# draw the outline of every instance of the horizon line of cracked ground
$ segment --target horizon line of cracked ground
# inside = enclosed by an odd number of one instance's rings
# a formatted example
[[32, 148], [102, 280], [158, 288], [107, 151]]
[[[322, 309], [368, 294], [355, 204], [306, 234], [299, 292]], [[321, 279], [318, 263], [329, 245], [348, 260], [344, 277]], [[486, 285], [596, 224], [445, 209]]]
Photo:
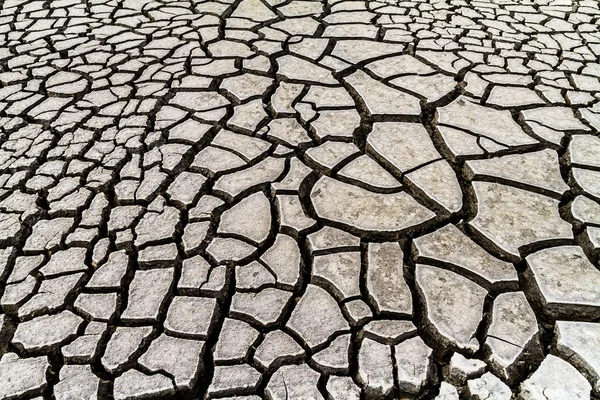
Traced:
[[126, 0], [3, 0], [0, 11], [0, 399], [316, 399], [339, 400], [401, 399], [571, 400], [600, 398], [600, 112], [600, 11], [598, 1], [544, 0], [287, 1], [277, 0], [168, 1]]

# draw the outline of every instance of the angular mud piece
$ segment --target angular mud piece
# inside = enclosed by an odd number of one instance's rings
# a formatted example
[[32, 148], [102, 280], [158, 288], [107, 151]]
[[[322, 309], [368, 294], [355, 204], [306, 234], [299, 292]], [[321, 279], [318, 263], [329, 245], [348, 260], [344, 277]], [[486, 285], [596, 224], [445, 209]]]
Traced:
[[342, 331], [348, 330], [349, 326], [342, 314], [338, 304], [328, 292], [316, 285], [309, 284], [305, 292], [293, 311], [287, 324], [288, 327], [297, 333], [305, 340], [309, 347], [313, 348], [325, 342], [335, 333]]
[[557, 321], [555, 328], [555, 341], [556, 353], [565, 359], [568, 359], [572, 365], [576, 367], [588, 380], [592, 384], [592, 388], [595, 395], [600, 394], [600, 358], [597, 349], [600, 344], [600, 324], [597, 323], [585, 322]]
[[324, 399], [317, 387], [318, 380], [320, 375], [305, 364], [300, 365], [294, 365], [284, 366], [280, 368], [274, 373], [266, 387], [265, 392], [272, 400], [282, 400], [294, 398], [319, 399]]
[[458, 267], [461, 273], [474, 274], [484, 280], [486, 285], [517, 286], [518, 281], [517, 272], [512, 265], [493, 256], [487, 252], [475, 242], [453, 225], [449, 224], [429, 234], [416, 238], [413, 242], [413, 251], [417, 256], [417, 261], [424, 262], [432, 260]]
[[569, 187], [561, 177], [558, 153], [549, 149], [536, 152], [521, 154], [508, 155], [490, 159], [482, 160], [474, 160], [466, 162], [467, 169], [466, 172], [470, 178], [476, 178], [480, 176], [500, 178], [504, 180], [511, 181], [518, 185], [529, 186], [539, 188], [544, 190], [559, 198]]
[[489, 240], [503, 252], [516, 258], [520, 256], [519, 252], [522, 247], [540, 242], [566, 240], [573, 239], [572, 226], [560, 217], [558, 208], [559, 202], [548, 197], [502, 184], [475, 181], [473, 186], [477, 199], [477, 215], [469, 224]]
[[370, 243], [368, 247], [367, 258], [367, 289], [374, 305], [378, 312], [388, 314], [412, 315], [412, 295], [410, 289], [404, 279], [403, 274], [403, 253], [398, 243], [387, 242], [389, 243]]
[[526, 257], [528, 267], [525, 273], [527, 284], [531, 289], [531, 293], [543, 312], [554, 318], [598, 318], [600, 314], [600, 272], [588, 259], [580, 247], [574, 246], [561, 246], [538, 251]]
[[38, 352], [50, 352], [53, 348], [58, 347], [77, 336], [78, 327], [85, 321], [82, 318], [69, 311], [64, 311], [58, 314], [41, 316], [25, 322], [22, 322], [18, 325], [13, 337], [12, 342], [16, 347], [27, 351]]
[[493, 374], [487, 372], [480, 378], [467, 381], [467, 391], [471, 398], [475, 400], [510, 400], [512, 397], [512, 393], [509, 387]]
[[491, 324], [488, 329], [484, 345], [484, 349], [488, 356], [488, 360], [491, 370], [504, 380], [512, 383], [516, 381], [525, 367], [534, 362], [539, 361], [542, 357], [542, 349], [539, 338], [540, 333], [538, 327], [536, 317], [523, 292], [513, 292], [500, 294], [494, 301]]
[[361, 344], [358, 359], [358, 371], [364, 390], [372, 396], [388, 396], [394, 389], [394, 377], [392, 351], [389, 345], [382, 344], [370, 339], [364, 339]]
[[0, 376], [2, 376], [2, 381], [0, 384], [0, 397], [5, 398], [14, 398], [26, 395], [30, 395], [40, 394], [47, 387], [46, 372], [50, 365], [46, 357], [26, 358], [20, 358], [16, 353], [5, 353], [0, 360]]
[[435, 213], [421, 205], [409, 195], [404, 192], [392, 194], [382, 194], [373, 192], [326, 177], [322, 177], [314, 186], [311, 192], [311, 199], [318, 217], [335, 222], [358, 232], [373, 233], [379, 232], [394, 233], [401, 232], [407, 229], [417, 227], [435, 218]]
[[520, 385], [519, 398], [523, 400], [531, 400], [542, 398], [549, 400], [555, 400], [571, 398], [576, 399], [590, 399], [591, 386], [587, 380], [569, 363], [559, 358], [549, 354], [540, 365], [533, 375], [532, 375]]
[[[424, 306], [425, 320], [427, 329], [434, 335], [441, 345], [448, 346], [472, 353], [476, 352], [479, 348], [480, 344], [475, 336], [476, 331], [482, 318], [484, 300], [487, 295], [487, 291], [469, 280], [453, 272], [434, 267], [417, 264], [415, 274], [418, 293]], [[463, 321], [457, 325], [457, 320]]]

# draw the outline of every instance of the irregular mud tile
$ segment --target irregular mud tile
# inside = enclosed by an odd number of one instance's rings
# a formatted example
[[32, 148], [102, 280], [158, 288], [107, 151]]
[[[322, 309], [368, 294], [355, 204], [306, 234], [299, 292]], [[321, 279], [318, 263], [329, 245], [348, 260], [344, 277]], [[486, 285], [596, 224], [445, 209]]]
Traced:
[[439, 394], [436, 396], [434, 400], [459, 400], [459, 394], [457, 388], [452, 385], [448, 383], [444, 382], [442, 382], [440, 386]]
[[[252, 74], [243, 74], [238, 76], [226, 78], [221, 83], [220, 87], [234, 96], [236, 100], [242, 102], [254, 96], [261, 96], [270, 87], [274, 80], [270, 78]], [[209, 50], [213, 53], [215, 43], [209, 45]]]
[[99, 342], [107, 326], [105, 323], [91, 321], [88, 325], [83, 335], [76, 338], [75, 340], [61, 348], [61, 353], [67, 362], [78, 363], [89, 363], [95, 353]]
[[54, 348], [63, 344], [71, 340], [77, 335], [77, 331], [79, 327], [85, 320], [69, 311], [64, 311], [58, 314], [41, 316], [28, 321], [19, 323], [12, 339], [12, 343], [19, 348], [26, 351], [43, 352], [49, 352]]
[[217, 233], [234, 234], [242, 236], [252, 241], [257, 244], [264, 242], [267, 238], [270, 232], [271, 226], [271, 205], [269, 201], [262, 192], [258, 192], [247, 197], [223, 213], [221, 219]]
[[161, 308], [167, 294], [171, 287], [174, 271], [172, 267], [165, 269], [157, 269], [142, 271], [136, 271], [129, 288], [128, 304], [127, 307], [121, 316], [123, 320], [137, 321], [150, 320], [157, 320]]
[[314, 257], [312, 275], [312, 279], [321, 283], [332, 287], [333, 292], [343, 299], [360, 295], [359, 279], [361, 266], [361, 256], [359, 252], [350, 252], [346, 253], [336, 253]]
[[91, 288], [120, 288], [122, 283], [123, 277], [125, 276], [129, 262], [129, 258], [127, 254], [124, 250], [110, 253], [107, 262], [94, 271], [89, 281], [87, 282], [86, 287]]
[[574, 135], [569, 146], [568, 156], [571, 163], [578, 165], [592, 167], [600, 167], [600, 161], [598, 161], [598, 157], [600, 157], [600, 138], [592, 135]]
[[262, 101], [263, 100], [257, 99], [241, 105], [234, 107], [234, 115], [227, 121], [227, 126], [232, 129], [236, 128], [249, 133], [252, 133], [256, 131], [258, 127], [268, 116], [264, 109]]
[[153, 341], [147, 351], [141, 355], [138, 361], [141, 365], [154, 372], [164, 371], [173, 377], [177, 389], [181, 389], [188, 390], [193, 388], [198, 377], [200, 358], [204, 350], [204, 341], [198, 341], [171, 337], [163, 334]]
[[365, 392], [372, 396], [389, 396], [392, 392], [394, 388], [393, 363], [392, 355], [390, 346], [376, 342], [370, 339], [364, 339], [361, 344], [358, 357], [358, 375], [362, 383]]
[[[453, 272], [434, 267], [417, 264], [415, 274], [418, 294], [424, 306], [426, 327], [436, 338], [440, 344], [473, 353], [479, 349], [479, 343], [475, 336], [476, 331], [482, 318], [484, 300], [487, 295], [487, 291], [465, 278]], [[459, 325], [455, 323], [459, 318], [463, 322]]]
[[346, 302], [343, 306], [349, 318], [349, 322], [354, 325], [357, 325], [362, 323], [368, 318], [372, 317], [372, 312], [368, 305], [362, 300], [357, 299]]
[[538, 194], [500, 184], [484, 182], [473, 182], [473, 187], [478, 200], [477, 207], [477, 215], [469, 224], [486, 237], [502, 250], [515, 257], [520, 257], [519, 249], [524, 246], [543, 241], [573, 239], [572, 227], [565, 221], [561, 219], [558, 210], [558, 201]]
[[[404, 45], [396, 43], [388, 43], [376, 42], [368, 40], [350, 40], [338, 40], [332, 52], [332, 55], [340, 58], [354, 64], [370, 59], [400, 53], [404, 51]], [[406, 60], [400, 60], [405, 62]]]
[[278, 210], [281, 227], [281, 229], [294, 235], [294, 236], [298, 236], [316, 225], [317, 221], [307, 216], [303, 209], [302, 204], [299, 197], [295, 195], [282, 195], [276, 195], [276, 203]]
[[242, 266], [236, 266], [236, 270], [235, 274], [236, 278], [236, 289], [257, 289], [266, 285], [275, 285], [276, 279], [272, 272], [263, 265], [253, 260], [250, 264]]
[[[532, 375], [520, 385], [520, 390], [519, 395], [522, 400], [532, 400], [540, 398], [544, 398], [548, 400], [556, 400], [569, 398], [578, 399], [590, 399], [591, 386], [587, 380], [570, 364], [552, 355], [548, 355], [540, 365], [534, 374]], [[564, 384], [568, 382], [568, 389]]]
[[203, 243], [206, 238], [208, 232], [210, 228], [210, 221], [201, 221], [199, 222], [191, 222], [186, 225], [181, 240], [182, 238], [183, 247], [186, 254], [189, 254], [200, 247]]
[[108, 371], [113, 372], [117, 371], [130, 360], [133, 354], [138, 351], [143, 342], [152, 332], [152, 327], [117, 327], [107, 344], [103, 355], [101, 359], [102, 364]]
[[67, 233], [72, 227], [74, 223], [74, 218], [56, 218], [51, 220], [43, 220], [39, 221], [33, 226], [31, 234], [28, 238], [23, 248], [24, 251], [36, 251], [51, 250], [58, 246]]
[[3, 378], [0, 387], [0, 397], [5, 399], [21, 397], [25, 395], [32, 396], [40, 393], [47, 387], [46, 372], [50, 365], [48, 361], [47, 357], [21, 358], [15, 353], [6, 353], [0, 359], [0, 374]]
[[338, 304], [328, 292], [318, 286], [309, 284], [305, 292], [296, 305], [286, 325], [301, 336], [305, 340], [309, 347], [313, 348], [327, 341], [336, 332], [348, 330], [349, 326], [342, 314]]
[[303, 59], [290, 55], [285, 55], [280, 57], [276, 60], [278, 67], [278, 73], [292, 81], [307, 82], [318, 84], [333, 85], [339, 84], [332, 74], [331, 71]]
[[600, 204], [582, 195], [575, 198], [571, 204], [571, 213], [574, 218], [578, 221], [582, 223], [587, 223], [600, 224]]
[[524, 87], [494, 86], [491, 91], [486, 103], [487, 104], [493, 105], [506, 108], [511, 107], [518, 107], [538, 105], [544, 105], [545, 103], [534, 91], [528, 88]]
[[512, 265], [492, 256], [453, 225], [449, 224], [429, 234], [413, 239], [413, 252], [417, 254], [417, 261], [424, 262], [429, 259], [455, 265], [479, 276], [492, 285], [498, 283], [516, 285], [518, 280], [516, 271]]
[[583, 373], [591, 384], [595, 396], [600, 392], [600, 358], [597, 349], [600, 344], [600, 324], [596, 323], [586, 322], [557, 321], [555, 328], [555, 342], [556, 354], [568, 360], [574, 366]]
[[223, 361], [234, 361], [245, 360], [249, 350], [260, 334], [258, 331], [248, 324], [242, 321], [226, 318], [223, 323], [215, 349], [213, 353], [213, 357], [216, 362]]
[[311, 121], [310, 125], [315, 134], [319, 139], [324, 140], [330, 138], [350, 138], [353, 136], [353, 132], [360, 126], [361, 119], [359, 113], [354, 109], [342, 110], [320, 110], [316, 119]]
[[208, 394], [212, 396], [227, 393], [233, 393], [237, 391], [247, 391], [255, 388], [261, 378], [261, 374], [255, 369], [249, 365], [245, 364], [240, 365], [222, 366], [217, 366], [215, 367], [212, 381], [208, 389]]
[[167, 193], [171, 199], [181, 205], [188, 206], [192, 204], [197, 195], [201, 190], [207, 178], [200, 174], [189, 172], [181, 172], [171, 184], [167, 190]]
[[80, 293], [73, 305], [75, 309], [84, 315], [94, 320], [104, 321], [108, 321], [115, 312], [116, 311], [118, 296], [116, 293]]
[[287, 334], [279, 330], [275, 331], [272, 331], [266, 334], [261, 344], [256, 349], [253, 359], [265, 368], [269, 368], [276, 362], [281, 359], [301, 356], [305, 353], [300, 345], [291, 337]]
[[380, 82], [375, 80], [365, 73], [361, 71], [357, 71], [344, 79], [359, 95], [366, 107], [366, 111], [369, 116], [386, 115], [420, 115], [420, 103], [418, 98], [401, 91], [392, 88]]
[[550, 128], [559, 131], [589, 130], [590, 128], [577, 119], [571, 109], [566, 107], [545, 107], [541, 108], [535, 108], [521, 111], [526, 122], [531, 125], [530, 122], [531, 121], [541, 124], [541, 126]]
[[215, 147], [207, 146], [197, 154], [190, 168], [195, 168], [202, 171], [205, 170], [210, 173], [215, 174], [237, 168], [247, 165], [246, 162], [240, 157], [232, 152]]
[[566, 191], [569, 190], [569, 186], [564, 182], [561, 176], [558, 154], [553, 150], [548, 149], [536, 152], [521, 154], [508, 155], [490, 159], [482, 160], [474, 160], [465, 162], [467, 167], [466, 172], [471, 179], [480, 176], [486, 176], [497, 177], [517, 183], [540, 188], [560, 196]]
[[69, 294], [73, 292], [80, 283], [84, 277], [83, 273], [66, 275], [51, 279], [43, 280], [38, 290], [37, 294], [32, 297], [24, 304], [19, 308], [18, 315], [21, 318], [29, 315], [33, 315], [43, 313], [48, 313], [58, 309], [65, 305], [65, 300]]
[[302, 258], [297, 242], [292, 238], [284, 234], [278, 234], [273, 245], [259, 258], [269, 267], [270, 272], [274, 273], [277, 283], [293, 287], [297, 284], [300, 277], [301, 270], [300, 269]]
[[94, 375], [89, 365], [65, 365], [60, 369], [59, 376], [60, 381], [54, 386], [54, 395], [57, 400], [67, 400], [76, 398], [85, 399], [97, 399], [100, 379]]
[[350, 179], [378, 189], [398, 189], [403, 185], [375, 161], [367, 155], [362, 155], [348, 164], [339, 171], [338, 176]]
[[485, 372], [486, 366], [486, 362], [476, 359], [469, 359], [459, 353], [454, 353], [450, 361], [450, 364], [445, 368], [444, 373], [449, 382], [457, 386], [463, 386], [467, 380], [479, 377]]
[[360, 244], [360, 239], [353, 235], [342, 230], [328, 226], [325, 226], [320, 230], [307, 236], [307, 239], [312, 251], [327, 250], [329, 249], [353, 247], [357, 250]]
[[364, 326], [363, 330], [360, 334], [384, 344], [396, 344], [416, 334], [417, 330], [416, 326], [410, 321], [394, 320], [373, 320]]
[[317, 215], [324, 219], [340, 223], [362, 232], [397, 232], [420, 225], [434, 218], [435, 214], [415, 201], [412, 197], [403, 192], [392, 194], [384, 194], [376, 193], [323, 176], [314, 186], [311, 192], [311, 198]]
[[254, 320], [263, 325], [269, 325], [275, 322], [280, 316], [285, 306], [291, 298], [292, 293], [274, 288], [266, 288], [257, 293], [235, 293], [233, 297], [230, 309], [232, 313], [244, 315]]
[[28, 276], [20, 282], [6, 285], [4, 288], [4, 292], [0, 300], [0, 304], [5, 312], [14, 312], [20, 307], [35, 290], [38, 281], [32, 276]]
[[600, 198], [600, 189], [598, 189], [600, 182], [600, 172], [578, 168], [572, 168], [572, 174], [573, 178], [577, 185], [581, 188], [588, 194], [596, 198]]
[[175, 243], [163, 244], [165, 245], [150, 246], [143, 249], [138, 252], [138, 262], [141, 268], [164, 267], [174, 266], [177, 262], [178, 258], [178, 250]]
[[[382, 78], [387, 78], [398, 75], [427, 75], [435, 72], [436, 71], [411, 55], [405, 54], [396, 56], [388, 57], [372, 62], [366, 65], [366, 68]], [[410, 76], [411, 79], [415, 77]]]
[[190, 222], [201, 220], [210, 220], [211, 216], [215, 209], [223, 205], [224, 203], [222, 200], [210, 195], [203, 195], [198, 201], [195, 207], [188, 211], [188, 217]]
[[115, 379], [113, 393], [115, 400], [125, 400], [142, 398], [147, 397], [153, 398], [157, 397], [172, 396], [176, 393], [172, 380], [164, 375], [160, 374], [147, 375], [136, 370], [131, 369]]
[[373, 124], [373, 129], [367, 139], [368, 149], [389, 163], [400, 172], [406, 172], [420, 166], [441, 158], [423, 125], [415, 123], [393, 122], [378, 122]]
[[166, 315], [166, 319], [164, 323], [166, 333], [185, 335], [192, 337], [206, 337], [211, 325], [216, 306], [216, 299], [212, 298], [193, 297], [183, 296], [175, 296], [172, 300]]
[[283, 400], [291, 398], [320, 399], [324, 399], [317, 387], [318, 380], [320, 375], [305, 364], [301, 365], [294, 365], [284, 366], [278, 369], [272, 376], [265, 390], [266, 395], [273, 400]]
[[403, 253], [398, 243], [369, 243], [367, 255], [367, 289], [372, 302], [379, 313], [387, 313], [412, 315], [412, 296], [409, 288], [403, 277]]
[[110, 210], [110, 215], [108, 223], [108, 228], [109, 232], [114, 232], [122, 230], [130, 227], [133, 222], [143, 213], [143, 208], [140, 206], [132, 206], [118, 206]]
[[278, 142], [295, 147], [306, 143], [310, 143], [311, 139], [307, 132], [297, 120], [293, 118], [278, 118], [269, 122], [268, 127], [267, 137], [276, 139]]
[[349, 366], [349, 354], [351, 342], [351, 334], [346, 334], [336, 337], [329, 346], [313, 355], [312, 358], [321, 369], [327, 372], [344, 372], [348, 370]]
[[542, 358], [542, 350], [539, 338], [539, 332], [536, 317], [523, 292], [502, 293], [495, 299], [492, 314], [492, 320], [487, 332], [484, 348], [488, 355], [488, 361], [493, 372], [508, 382], [513, 382], [517, 380], [525, 366]]
[[178, 289], [183, 290], [194, 290], [199, 289], [202, 284], [206, 282], [211, 266], [205, 259], [200, 256], [195, 256], [185, 260], [182, 263], [181, 275], [177, 284]]
[[399, 77], [391, 80], [390, 84], [418, 94], [424, 97], [427, 103], [435, 102], [448, 95], [453, 93], [457, 83], [453, 77], [441, 74], [433, 74], [435, 75], [421, 76], [413, 76], [415, 75]]
[[302, 91], [304, 85], [285, 82], [280, 82], [280, 83], [275, 92], [271, 98], [271, 106], [276, 116], [280, 116], [280, 114], [294, 114], [296, 112], [292, 106], [292, 104]]
[[479, 143], [478, 137], [462, 130], [455, 129], [447, 126], [438, 125], [436, 128], [440, 135], [445, 145], [453, 156], [451, 161], [456, 161], [457, 158], [473, 155], [479, 155], [484, 154], [484, 150]]
[[214, 186], [214, 190], [224, 193], [232, 197], [235, 197], [245, 190], [258, 185], [275, 181], [282, 173], [284, 169], [285, 161], [281, 159], [270, 157], [255, 165], [238, 172], [229, 174], [222, 177], [217, 180]]
[[359, 400], [361, 391], [359, 387], [353, 382], [352, 378], [344, 376], [336, 376], [334, 375], [329, 377], [326, 388], [328, 393], [333, 400]]
[[208, 124], [204, 124], [193, 119], [186, 119], [185, 121], [180, 123], [169, 129], [168, 137], [169, 141], [182, 141], [188, 144], [195, 144], [201, 142], [212, 126]]
[[306, 157], [316, 165], [329, 172], [337, 166], [341, 162], [358, 152], [358, 148], [352, 143], [347, 143], [328, 141], [316, 147], [309, 148], [305, 153]]
[[312, 169], [308, 167], [302, 162], [297, 159], [298, 158], [293, 157], [290, 161], [290, 168], [288, 173], [281, 181], [272, 183], [272, 187], [275, 191], [276, 194], [282, 193], [288, 191], [298, 192], [300, 190], [300, 186], [305, 179], [312, 171]]
[[218, 238], [213, 239], [206, 249], [207, 253], [211, 255], [219, 263], [234, 262], [239, 261], [251, 255], [256, 251], [255, 247], [240, 240], [229, 238]]
[[432, 349], [427, 346], [420, 337], [414, 337], [394, 346], [397, 368], [397, 377], [400, 392], [418, 394], [423, 388], [432, 374], [432, 370], [431, 359]]
[[461, 96], [448, 105], [437, 109], [438, 119], [439, 124], [462, 129], [475, 134], [485, 136], [501, 144], [508, 146], [518, 146], [537, 143], [537, 141], [527, 135], [515, 121], [513, 120], [509, 111], [500, 111], [490, 108], [478, 105], [464, 97]]
[[512, 397], [512, 393], [509, 387], [500, 380], [500, 379], [488, 372], [480, 378], [467, 381], [467, 391], [473, 400], [510, 400]]
[[270, 143], [258, 138], [250, 136], [239, 134], [223, 129], [215, 137], [212, 141], [211, 144], [215, 146], [219, 146], [228, 148], [242, 155], [246, 161], [250, 162], [267, 152], [272, 145]]
[[454, 171], [447, 161], [440, 160], [424, 166], [406, 175], [407, 179], [415, 186], [421, 190], [431, 199], [441, 206], [450, 213], [459, 212], [463, 205], [463, 196], [461, 187]]
[[555, 318], [572, 318], [576, 316], [580, 318], [597, 318], [600, 314], [600, 287], [597, 283], [600, 278], [600, 272], [588, 259], [580, 247], [574, 246], [562, 246], [541, 250], [526, 257], [528, 268], [525, 272], [528, 286], [532, 289], [531, 293], [544, 313]]
[[152, 212], [147, 212], [138, 223], [135, 228], [136, 237], [135, 241], [135, 245], [139, 247], [146, 244], [173, 238], [176, 230], [176, 226], [180, 223], [180, 212], [177, 208], [167, 206], [160, 213]]

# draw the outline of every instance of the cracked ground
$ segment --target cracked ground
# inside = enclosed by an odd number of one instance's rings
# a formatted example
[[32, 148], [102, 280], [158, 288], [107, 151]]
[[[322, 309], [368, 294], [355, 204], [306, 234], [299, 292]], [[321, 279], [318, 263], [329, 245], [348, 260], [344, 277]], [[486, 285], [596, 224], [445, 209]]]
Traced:
[[572, 400], [600, 398], [600, 68], [600, 7], [596, 0], [417, 0], [413, 1], [293, 0], [2, 0], [0, 8], [0, 399], [64, 400], [124, 399], [353, 400], [395, 399]]

